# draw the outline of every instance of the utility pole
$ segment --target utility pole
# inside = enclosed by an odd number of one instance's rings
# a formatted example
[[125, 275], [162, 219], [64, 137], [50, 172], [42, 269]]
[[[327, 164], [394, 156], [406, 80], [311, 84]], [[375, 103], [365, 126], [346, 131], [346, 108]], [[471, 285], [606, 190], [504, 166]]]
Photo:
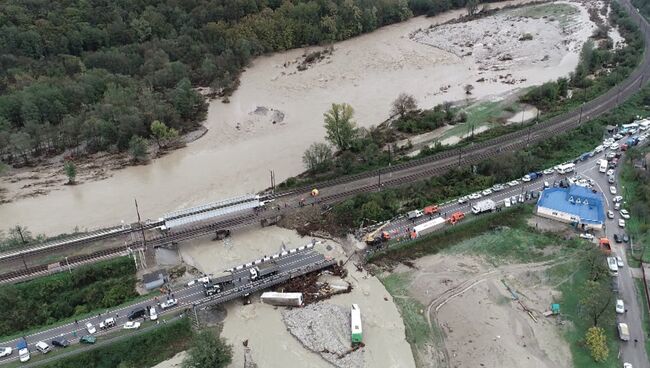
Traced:
[[275, 178], [274, 171], [270, 169], [269, 168], [270, 175], [271, 189], [273, 193], [275, 190]]
[[71, 273], [71, 269], [67, 255], [65, 258], [69, 273]]
[[137, 199], [134, 198], [135, 205], [138, 221], [141, 231], [143, 243], [143, 247], [146, 252], [147, 249], [146, 238], [145, 236], [144, 227], [142, 223], [141, 222], [141, 218], [139, 212], [138, 204], [137, 203]]
[[580, 113], [579, 120], [579, 124], [581, 124], [583, 110], [584, 104], [584, 102], [583, 102], [580, 107]]

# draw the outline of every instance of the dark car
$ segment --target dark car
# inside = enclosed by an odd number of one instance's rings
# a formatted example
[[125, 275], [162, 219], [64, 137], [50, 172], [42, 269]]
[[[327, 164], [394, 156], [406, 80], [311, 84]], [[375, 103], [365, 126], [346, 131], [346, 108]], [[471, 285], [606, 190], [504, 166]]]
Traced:
[[624, 241], [622, 242], [628, 243], [629, 241], [629, 236], [627, 234], [623, 234], [622, 240]]
[[614, 234], [614, 239], [616, 243], [621, 243], [622, 241], [622, 236], [621, 236], [618, 234]]
[[52, 345], [55, 346], [64, 348], [70, 345], [70, 343], [68, 340], [63, 337], [58, 337], [54, 339], [51, 342]]
[[138, 309], [131, 310], [128, 315], [128, 319], [131, 320], [132, 320], [143, 317], [144, 316], [146, 312], [144, 308], [136, 308]]
[[611, 280], [611, 288], [614, 293], [618, 293], [619, 289], [618, 288], [618, 281], [617, 277], [613, 277]]
[[94, 344], [96, 341], [96, 337], [91, 335], [86, 335], [80, 338], [80, 343], [89, 344]]

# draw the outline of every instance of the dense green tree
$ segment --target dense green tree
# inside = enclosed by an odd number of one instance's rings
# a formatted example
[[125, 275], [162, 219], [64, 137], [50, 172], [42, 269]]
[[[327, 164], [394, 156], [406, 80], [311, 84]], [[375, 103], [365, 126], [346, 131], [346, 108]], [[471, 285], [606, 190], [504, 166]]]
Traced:
[[68, 184], [75, 184], [76, 177], [77, 173], [77, 169], [75, 164], [71, 161], [66, 161], [64, 165], [64, 170], [68, 179]]
[[147, 153], [147, 140], [137, 135], [133, 135], [129, 141], [129, 153], [134, 161], [141, 161], [145, 160]]
[[325, 170], [331, 166], [333, 157], [333, 154], [330, 146], [324, 143], [313, 143], [304, 153], [302, 159], [306, 169], [314, 173], [317, 173]]
[[597, 326], [606, 325], [611, 319], [613, 313], [609, 313], [613, 306], [613, 295], [609, 287], [608, 280], [598, 281], [587, 280], [580, 291], [580, 297], [579, 301], [581, 309], [581, 313], [590, 320], [593, 326]]
[[168, 143], [168, 142], [172, 141], [178, 137], [178, 131], [172, 128], [167, 127], [166, 125], [158, 120], [154, 120], [151, 124], [150, 128], [152, 137], [156, 142], [159, 148], [165, 147]]
[[324, 113], [324, 118], [326, 133], [326, 138], [336, 147], [340, 150], [344, 151], [350, 148], [356, 135], [356, 124], [353, 119], [354, 111], [350, 105], [345, 103], [339, 104], [333, 103], [330, 110]]
[[229, 365], [232, 360], [232, 347], [227, 344], [223, 339], [219, 338], [210, 330], [203, 330], [196, 334], [192, 342], [192, 346], [182, 364], [182, 368], [223, 368]]

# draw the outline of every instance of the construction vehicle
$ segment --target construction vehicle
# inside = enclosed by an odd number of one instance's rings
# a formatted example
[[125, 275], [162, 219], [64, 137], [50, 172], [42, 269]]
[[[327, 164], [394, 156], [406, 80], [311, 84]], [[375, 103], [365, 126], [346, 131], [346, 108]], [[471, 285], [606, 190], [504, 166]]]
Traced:
[[424, 215], [431, 215], [438, 212], [439, 210], [438, 206], [436, 205], [431, 205], [429, 206], [428, 206], [423, 209]]
[[464, 219], [465, 215], [463, 212], [459, 211], [453, 213], [452, 214], [447, 220], [449, 223], [453, 225], [459, 221], [460, 221], [463, 219]]
[[547, 317], [554, 315], [559, 315], [560, 311], [560, 304], [556, 303], [552, 303], [554, 304], [551, 304], [551, 309], [548, 311], [543, 312], [543, 314], [546, 318]]
[[390, 222], [386, 222], [373, 231], [366, 235], [363, 239], [366, 244], [371, 245], [376, 245], [384, 241], [387, 241], [391, 239], [390, 233], [386, 231], [382, 231], [385, 227], [389, 225]]
[[611, 253], [611, 247], [609, 239], [605, 237], [599, 239], [599, 246], [602, 252], [609, 256]]

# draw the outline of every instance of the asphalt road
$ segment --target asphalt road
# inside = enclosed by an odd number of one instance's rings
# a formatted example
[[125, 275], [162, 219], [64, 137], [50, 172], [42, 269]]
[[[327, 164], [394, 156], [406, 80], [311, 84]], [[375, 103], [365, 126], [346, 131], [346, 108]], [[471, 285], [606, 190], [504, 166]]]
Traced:
[[[233, 299], [246, 294], [253, 288], [258, 289], [265, 287], [266, 279], [253, 282], [250, 278], [249, 269], [253, 266], [252, 262], [245, 265], [237, 266], [233, 271], [233, 283], [225, 287], [222, 292], [210, 297], [205, 297], [203, 285], [198, 283], [175, 290], [169, 296], [179, 300], [177, 305], [164, 311], [160, 307], [156, 306], [157, 302], [164, 302], [167, 296], [152, 298], [117, 309], [108, 310], [98, 315], [55, 327], [29, 335], [25, 336], [32, 354], [37, 354], [35, 344], [41, 340], [51, 345], [52, 338], [63, 336], [72, 343], [77, 343], [80, 337], [88, 334], [85, 327], [86, 323], [90, 322], [97, 330], [96, 336], [104, 335], [116, 329], [120, 329], [128, 320], [127, 316], [130, 311], [140, 307], [155, 306], [159, 315], [178, 311], [195, 305], [210, 304], [215, 304]], [[291, 251], [284, 255], [266, 257], [265, 262], [274, 261], [279, 267], [278, 277], [288, 275], [325, 260], [323, 255], [311, 249]], [[0, 359], [0, 364], [13, 361], [18, 359], [18, 353], [15, 349], [18, 339], [1, 342], [0, 346], [10, 346], [15, 350], [10, 357]], [[105, 331], [99, 331], [99, 323], [109, 317], [115, 318], [117, 326]], [[145, 321], [147, 318], [142, 318], [138, 321]], [[51, 349], [59, 349], [52, 346]], [[269, 282], [269, 286], [273, 284]]]

